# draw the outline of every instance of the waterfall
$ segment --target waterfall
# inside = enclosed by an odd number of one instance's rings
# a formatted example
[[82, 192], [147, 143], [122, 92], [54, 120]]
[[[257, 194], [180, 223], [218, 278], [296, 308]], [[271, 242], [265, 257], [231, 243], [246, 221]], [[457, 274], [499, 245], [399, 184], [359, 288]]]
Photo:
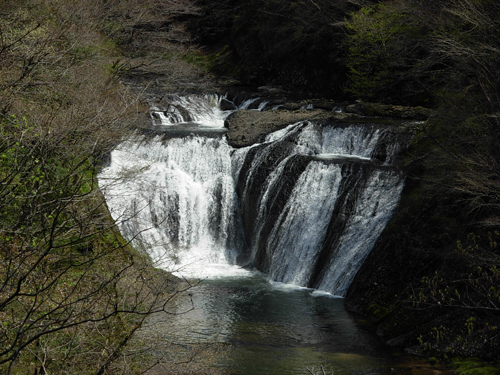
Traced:
[[[397, 149], [383, 144], [384, 152], [380, 152], [386, 130], [378, 128], [374, 125], [324, 126], [306, 122], [292, 125], [286, 129], [269, 135], [264, 144], [238, 151], [238, 179], [237, 190], [241, 201], [246, 240], [250, 247], [252, 259], [258, 268], [269, 274], [272, 280], [320, 289], [337, 295], [344, 296], [357, 271], [375, 243], [397, 205], [403, 185], [402, 175], [397, 169], [386, 164], [393, 156], [386, 153], [388, 149]], [[373, 159], [380, 155], [384, 160]]]
[[112, 152], [112, 164], [99, 175], [99, 183], [105, 194], [108, 206], [123, 235], [132, 241], [137, 248], [150, 255], [157, 265], [183, 275], [210, 276], [210, 267], [235, 263], [239, 252], [243, 245], [240, 227], [236, 211], [237, 205], [231, 172], [230, 148], [223, 139], [193, 136], [171, 139], [165, 142], [158, 136], [150, 140], [142, 136], [123, 143]]
[[231, 113], [238, 109], [249, 109], [254, 103], [258, 103], [256, 110], [261, 111], [265, 109], [269, 101], [259, 101], [260, 98], [255, 98], [244, 100], [238, 106], [234, 103], [230, 102], [234, 109], [232, 110], [221, 110], [221, 100], [230, 101], [224, 96], [209, 94], [201, 96], [189, 96], [167, 95], [160, 100], [152, 100], [149, 112], [152, 122], [154, 126], [166, 126], [170, 127], [182, 124], [194, 124], [204, 128], [223, 128], [225, 118]]
[[[343, 297], [355, 275], [396, 208], [403, 186], [403, 176], [393, 165], [401, 148], [390, 128], [373, 124], [318, 124], [306, 121], [294, 124], [268, 135], [263, 143], [240, 149], [231, 149], [221, 132], [209, 138], [201, 135], [148, 137], [136, 135], [116, 148], [111, 154], [111, 163], [98, 177], [112, 215], [124, 236], [155, 261], [157, 265], [187, 277], [207, 277], [245, 272], [236, 265], [253, 266], [269, 275], [271, 280], [319, 289]], [[222, 128], [224, 118], [233, 111], [220, 111], [218, 97], [173, 97], [165, 107], [151, 106], [152, 119], [162, 126], [176, 126], [188, 122], [200, 127]], [[246, 108], [256, 100], [247, 100], [241, 106]]]

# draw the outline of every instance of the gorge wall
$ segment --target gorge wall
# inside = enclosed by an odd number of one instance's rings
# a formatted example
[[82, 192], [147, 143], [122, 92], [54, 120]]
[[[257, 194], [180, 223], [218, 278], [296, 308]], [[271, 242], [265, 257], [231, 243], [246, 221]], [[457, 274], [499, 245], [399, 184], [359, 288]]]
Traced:
[[[392, 345], [404, 347], [415, 354], [424, 355], [430, 354], [475, 356], [485, 358], [498, 358], [499, 344], [495, 327], [499, 324], [494, 292], [482, 293], [483, 288], [496, 288], [498, 277], [494, 270], [496, 259], [491, 253], [498, 238], [496, 233], [475, 227], [476, 235], [468, 235], [473, 227], [470, 223], [468, 213], [459, 202], [465, 196], [445, 190], [442, 184], [436, 185], [434, 172], [446, 177], [446, 173], [438, 163], [429, 166], [428, 159], [421, 157], [432, 150], [435, 142], [418, 131], [429, 123], [422, 121], [406, 127], [406, 137], [413, 136], [412, 146], [401, 154], [396, 163], [404, 168], [406, 179], [401, 201], [392, 220], [382, 233], [354, 279], [346, 298], [346, 306], [350, 311], [369, 316], [378, 326], [378, 333]], [[425, 118], [432, 113], [425, 109], [358, 103], [345, 107], [346, 111], [367, 115], [375, 113], [386, 116]], [[272, 114], [267, 122], [265, 113], [248, 114], [252, 121], [242, 112], [241, 115], [228, 118], [229, 134], [244, 122], [252, 123], [252, 128], [259, 128], [259, 122], [275, 124], [280, 122]], [[264, 269], [271, 269], [266, 262], [266, 254], [257, 254], [261, 256]], [[231, 142], [239, 143], [242, 132], [235, 134]], [[304, 168], [298, 163], [289, 170]], [[259, 200], [258, 193], [252, 197], [254, 202]], [[269, 236], [269, 232], [263, 232], [263, 237]], [[311, 117], [318, 116], [311, 110]], [[264, 151], [255, 149], [256, 153]], [[456, 285], [452, 290], [450, 285]]]
[[194, 31], [207, 31], [200, 40], [207, 44], [214, 70], [257, 85], [277, 84], [282, 88], [332, 97], [370, 100], [431, 106], [438, 109], [428, 121], [413, 129], [416, 136], [403, 164], [408, 177], [400, 207], [357, 276], [347, 297], [347, 307], [371, 316], [380, 324], [380, 333], [395, 344], [411, 346], [422, 355], [436, 352], [499, 358], [495, 353], [499, 338], [494, 332], [499, 326], [498, 273], [499, 257], [496, 245], [500, 212], [499, 197], [498, 114], [499, 110], [498, 51], [499, 20], [500, 8], [497, 2], [401, 1], [314, 1], [255, 1], [249, 2], [229, 1], [215, 4], [208, 0], [202, 0], [205, 18], [191, 24]]
[[345, 49], [341, 44], [345, 37], [344, 22], [349, 13], [360, 8], [355, 2], [345, 1], [292, 1], [278, 0], [269, 2], [261, 0], [243, 1], [226, 0], [222, 1], [200, 0], [201, 16], [189, 21], [189, 28], [210, 55], [209, 64], [213, 71], [222, 76], [234, 76], [242, 83], [254, 85], [270, 85], [281, 86], [288, 91], [305, 93], [311, 92], [342, 98], [342, 89], [346, 82]]

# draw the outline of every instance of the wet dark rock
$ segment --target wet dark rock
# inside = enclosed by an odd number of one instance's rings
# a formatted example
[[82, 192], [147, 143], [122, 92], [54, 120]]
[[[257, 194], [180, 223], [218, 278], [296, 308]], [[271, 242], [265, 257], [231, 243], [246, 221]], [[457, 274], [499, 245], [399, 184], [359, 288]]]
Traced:
[[[378, 326], [377, 332], [390, 345], [405, 348], [408, 352], [419, 355], [429, 355], [429, 345], [434, 355], [445, 354], [449, 356], [474, 356], [495, 360], [499, 360], [500, 342], [498, 334], [483, 327], [500, 326], [499, 312], [447, 306], [436, 303], [417, 306], [411, 295], [413, 291], [423, 287], [422, 281], [424, 277], [433, 278], [438, 271], [444, 280], [457, 280], [464, 276], [459, 273], [460, 265], [454, 248], [455, 244], [450, 238], [458, 239], [463, 233], [464, 223], [468, 222], [463, 210], [456, 203], [456, 197], [440, 195], [423, 184], [418, 169], [409, 169], [400, 205], [392, 220], [387, 226], [356, 276], [348, 291], [345, 302], [346, 310], [367, 316]], [[473, 317], [475, 330], [467, 330], [467, 323]], [[436, 341], [435, 333], [438, 328], [445, 334]], [[444, 221], [442, 217], [453, 218]]]
[[236, 110], [237, 108], [234, 103], [224, 98], [223, 98], [220, 103], [220, 108], [222, 111], [231, 110]]
[[324, 99], [311, 99], [309, 100], [305, 100], [294, 102], [289, 102], [284, 105], [284, 109], [291, 110], [298, 110], [302, 108], [313, 109], [321, 109], [331, 111], [336, 107], [342, 106], [340, 103], [332, 100]]

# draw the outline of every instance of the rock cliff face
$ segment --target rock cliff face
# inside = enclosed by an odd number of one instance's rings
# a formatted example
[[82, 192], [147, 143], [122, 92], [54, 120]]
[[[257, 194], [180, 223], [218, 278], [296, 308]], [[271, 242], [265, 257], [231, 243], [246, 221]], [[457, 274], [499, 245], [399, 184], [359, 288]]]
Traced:
[[362, 102], [358, 102], [354, 104], [348, 105], [345, 110], [348, 113], [356, 114], [364, 116], [372, 116], [388, 118], [396, 118], [416, 120], [425, 120], [432, 114], [432, 110], [422, 107], [414, 107], [395, 105], [389, 105], [376, 103]]
[[[500, 322], [498, 318], [492, 319], [487, 309], [453, 308], [436, 305], [424, 309], [413, 307], [414, 289], [422, 286], [422, 280], [431, 279], [440, 272], [451, 282], [468, 277], [466, 273], [455, 272], [451, 269], [464, 266], [454, 258], [457, 239], [464, 240], [470, 231], [479, 231], [483, 237], [488, 237], [487, 231], [470, 223], [478, 217], [465, 218], [466, 207], [464, 194], [451, 196], [452, 187], [448, 186], [448, 190], [426, 184], [425, 168], [416, 159], [427, 158], [430, 152], [421, 149], [411, 161], [413, 166], [408, 176], [402, 203], [390, 225], [384, 232], [356, 278], [347, 297], [346, 304], [350, 309], [373, 317], [380, 325], [380, 333], [392, 343], [416, 349], [424, 347], [417, 339], [420, 335], [428, 346], [457, 354], [495, 357], [495, 347], [499, 337], [488, 331], [492, 324], [498, 329]], [[318, 93], [330, 98], [345, 100], [347, 46], [341, 42], [345, 38], [344, 19], [349, 12], [378, 1], [306, 1], [302, 2], [278, 0], [200, 0], [205, 14], [190, 25], [203, 43], [210, 46], [213, 68], [220, 73], [229, 74], [247, 84], [260, 85], [278, 85], [285, 90], [299, 92], [303, 95]], [[261, 141], [267, 131], [283, 128], [285, 121], [274, 114], [259, 115], [264, 119], [269, 115], [269, 124], [264, 125], [255, 119], [251, 128], [240, 127], [239, 122], [251, 121], [242, 112], [227, 121], [229, 141], [236, 147], [243, 147]], [[428, 109], [376, 105], [368, 103], [355, 103], [344, 107], [344, 112], [361, 116], [394, 117], [424, 121], [429, 115]], [[481, 113], [482, 109], [471, 101], [463, 100], [464, 110], [454, 99], [452, 105], [441, 103], [450, 109], [444, 116], [455, 118], [454, 111], [463, 112], [453, 120], [436, 119], [433, 137], [438, 140], [448, 131], [439, 129], [439, 123], [448, 121], [452, 126], [443, 128], [455, 135], [454, 125], [465, 128], [464, 136], [469, 138], [470, 124], [477, 120], [463, 122], [470, 112]], [[466, 60], [459, 59], [449, 65], [452, 72], [444, 75], [460, 86], [461, 69], [468, 64]], [[477, 83], [469, 82], [472, 86], [458, 88], [457, 93], [469, 92], [468, 98], [481, 98], [487, 104], [482, 92], [477, 96], [470, 91]], [[435, 333], [442, 325], [448, 339], [436, 344]], [[468, 318], [477, 322], [472, 335], [466, 328]], [[466, 145], [462, 150], [472, 150], [482, 156], [483, 148]], [[486, 130], [473, 135], [474, 142], [490, 133]], [[435, 2], [420, 2], [431, 11]], [[289, 110], [302, 108], [295, 104], [283, 107]], [[440, 163], [439, 157], [431, 156], [428, 161]], [[464, 82], [469, 81], [469, 73], [464, 73]], [[484, 344], [467, 345], [468, 340]], [[330, 109], [319, 103], [313, 107]], [[392, 94], [388, 103], [398, 99]], [[445, 82], [436, 86], [447, 87], [449, 82]], [[447, 168], [454, 169], [453, 160]], [[462, 282], [460, 290], [468, 288]], [[297, 121], [303, 121], [303, 117], [297, 116]], [[479, 218], [482, 212], [474, 212]], [[428, 50], [426, 46], [419, 54]], [[459, 337], [463, 345], [458, 346]], [[498, 283], [492, 287], [498, 289]]]
[[[463, 238], [467, 220], [466, 214], [456, 203], [457, 196], [445, 195], [427, 183], [424, 171], [418, 161], [405, 168], [407, 176], [401, 202], [392, 219], [381, 235], [357, 274], [346, 296], [347, 310], [369, 316], [378, 327], [378, 332], [389, 344], [406, 348], [413, 353], [425, 355], [431, 351], [457, 355], [499, 358], [500, 344], [495, 329], [487, 328], [500, 326], [500, 320], [494, 310], [475, 311], [467, 308], [455, 308], [437, 304], [420, 307], [416, 305], [415, 289], [431, 294], [432, 290], [422, 289], [422, 280], [433, 278], [438, 272], [450, 281], [459, 276], [458, 269], [467, 269], [463, 259], [458, 259], [456, 251], [456, 239]], [[265, 248], [274, 224], [285, 209], [288, 196], [297, 183], [297, 176], [302, 174], [310, 161], [302, 156], [291, 157], [284, 167], [287, 171], [268, 191], [265, 216], [258, 212], [258, 206], [266, 180], [288, 152], [298, 145], [291, 137], [289, 141], [270, 145], [255, 145], [249, 149], [240, 171], [238, 182], [238, 195], [242, 198], [245, 230], [248, 236], [247, 242], [253, 248], [253, 260], [263, 271], [272, 272], [271, 255]], [[387, 143], [406, 143], [411, 134], [402, 119], [412, 117], [423, 121], [430, 113], [428, 109], [381, 105], [372, 103], [343, 104], [343, 113], [333, 113], [329, 106], [335, 107], [335, 103], [329, 103], [326, 110], [238, 111], [227, 120], [229, 142], [236, 147], [248, 146], [262, 141], [269, 132], [285, 127], [290, 122], [299, 122], [314, 118], [320, 123], [369, 123], [370, 119], [364, 116], [376, 114], [399, 118], [399, 125], [384, 125], [382, 118], [375, 119], [380, 127], [389, 126], [393, 129], [386, 133], [386, 140], [373, 150], [372, 157], [383, 163], [387, 158]], [[328, 248], [338, 242], [338, 234], [343, 228], [350, 197], [346, 196], [346, 204], [341, 204], [333, 216], [340, 218], [329, 223], [324, 254], [330, 254]], [[406, 156], [406, 164], [413, 153], [423, 154], [413, 149], [391, 162], [401, 166]], [[312, 274], [306, 285], [314, 286], [321, 275], [320, 269]], [[302, 108], [306, 103], [289, 103], [287, 108]], [[357, 163], [351, 169], [361, 170], [367, 167]], [[444, 334], [436, 341], [435, 336], [438, 331]], [[346, 192], [356, 190], [352, 185]], [[256, 229], [255, 222], [262, 226]], [[320, 259], [318, 264], [327, 262]]]
[[[475, 276], [470, 272], [472, 258], [462, 256], [457, 250], [457, 238], [467, 238], [467, 214], [457, 203], [458, 197], [443, 193], [427, 183], [423, 170], [413, 167], [406, 170], [407, 177], [400, 205], [393, 218], [379, 238], [350, 287], [345, 303], [348, 310], [370, 317], [378, 327], [378, 332], [389, 344], [405, 348], [410, 352], [421, 355], [473, 356], [498, 360], [500, 353], [499, 336], [488, 327], [500, 325], [500, 318], [494, 308], [481, 309], [479, 304], [471, 301], [477, 291], [464, 285], [459, 279]], [[448, 287], [456, 291], [449, 302], [433, 300], [433, 293], [446, 295]], [[426, 280], [433, 280], [440, 286], [435, 289]], [[488, 234], [476, 232], [476, 236], [488, 238]], [[465, 297], [471, 300], [462, 304], [460, 300]], [[465, 296], [464, 290], [471, 295]]]

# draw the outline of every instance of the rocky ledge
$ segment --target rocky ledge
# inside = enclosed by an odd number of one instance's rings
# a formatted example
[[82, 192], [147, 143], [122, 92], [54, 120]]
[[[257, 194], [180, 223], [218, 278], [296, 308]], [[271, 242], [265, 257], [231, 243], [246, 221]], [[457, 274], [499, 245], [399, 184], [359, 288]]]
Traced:
[[432, 114], [432, 110], [424, 107], [413, 107], [375, 103], [361, 102], [361, 101], [354, 104], [348, 105], [345, 110], [346, 113], [357, 114], [357, 115], [396, 118], [402, 119], [425, 120]]
[[[409, 107], [360, 102], [353, 104], [337, 104], [332, 101], [317, 101], [304, 101], [296, 103], [286, 103], [282, 104], [283, 109], [263, 111], [251, 110], [239, 110], [229, 115], [225, 122], [227, 133], [228, 143], [234, 148], [246, 147], [259, 142], [263, 142], [266, 135], [270, 133], [281, 129], [291, 124], [306, 120], [323, 122], [328, 120], [333, 122], [340, 121], [361, 121], [368, 119], [379, 118], [379, 121], [404, 120], [425, 120], [431, 115], [432, 111], [422, 107]], [[307, 105], [314, 109], [303, 110]]]
[[244, 110], [240, 110], [231, 114], [225, 121], [225, 125], [227, 132], [228, 143], [233, 147], [237, 148], [249, 146], [255, 143], [264, 141], [265, 136], [270, 133], [276, 131], [296, 122], [308, 120], [322, 120], [332, 117], [332, 113], [322, 110], [300, 110], [296, 111], [286, 110], [266, 111]]

